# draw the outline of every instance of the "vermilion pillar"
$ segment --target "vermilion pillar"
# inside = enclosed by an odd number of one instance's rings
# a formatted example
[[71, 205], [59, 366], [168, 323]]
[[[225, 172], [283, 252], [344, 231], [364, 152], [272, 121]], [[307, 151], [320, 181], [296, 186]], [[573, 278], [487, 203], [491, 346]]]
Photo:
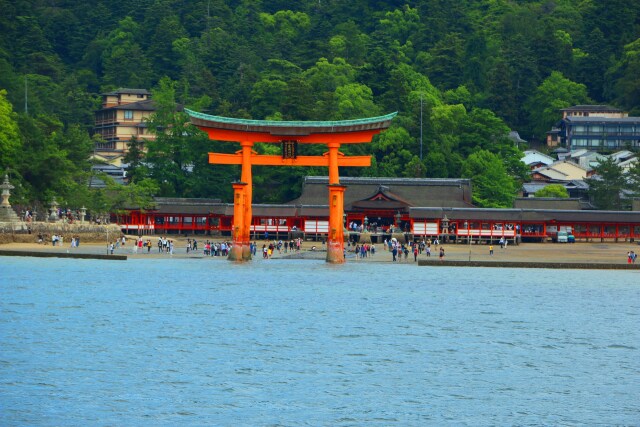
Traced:
[[244, 190], [245, 202], [244, 206], [243, 225], [242, 259], [246, 261], [252, 259], [250, 244], [252, 216], [252, 160], [251, 162], [252, 148], [255, 142], [249, 141], [241, 141], [242, 152], [241, 181], [247, 184]]
[[338, 156], [339, 154], [340, 143], [336, 142], [332, 142], [328, 144], [329, 152], [328, 158], [329, 176], [329, 232], [327, 244], [327, 256], [326, 261], [332, 263], [345, 263], [344, 250], [344, 237], [343, 224], [344, 202], [344, 192], [346, 187], [339, 184]]
[[344, 192], [347, 187], [339, 184], [329, 184], [329, 232], [327, 244], [327, 254], [326, 261], [332, 263], [345, 263], [344, 250], [344, 228], [343, 224], [344, 202]]
[[232, 184], [234, 191], [234, 216], [232, 232], [232, 236], [233, 246], [229, 252], [228, 259], [234, 261], [243, 261], [244, 247], [244, 242], [248, 239], [244, 237], [245, 231], [244, 217], [246, 208], [246, 193], [247, 183], [243, 182], [237, 182]]

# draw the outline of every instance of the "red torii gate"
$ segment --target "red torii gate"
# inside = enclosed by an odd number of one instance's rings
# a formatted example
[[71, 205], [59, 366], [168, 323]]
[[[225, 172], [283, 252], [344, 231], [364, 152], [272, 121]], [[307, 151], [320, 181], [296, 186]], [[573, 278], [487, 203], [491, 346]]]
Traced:
[[[239, 142], [242, 149], [233, 154], [209, 153], [209, 163], [242, 165], [241, 181], [233, 183], [234, 193], [233, 247], [229, 255], [229, 260], [242, 261], [251, 260], [250, 241], [250, 230], [252, 219], [252, 165], [287, 166], [323, 166], [329, 168], [329, 232], [327, 244], [327, 262], [336, 263], [344, 263], [344, 237], [343, 228], [344, 196], [345, 186], [340, 185], [338, 166], [370, 166], [371, 160], [370, 156], [346, 156], [338, 150], [342, 144], [370, 143], [373, 136], [388, 128], [391, 121], [398, 113], [392, 113], [384, 116], [354, 120], [334, 121], [269, 121], [238, 119], [209, 115], [185, 109], [193, 124], [207, 133], [211, 140]], [[329, 151], [322, 156], [297, 156], [297, 144], [326, 144]], [[259, 155], [251, 149], [256, 142], [282, 144], [282, 155]]]

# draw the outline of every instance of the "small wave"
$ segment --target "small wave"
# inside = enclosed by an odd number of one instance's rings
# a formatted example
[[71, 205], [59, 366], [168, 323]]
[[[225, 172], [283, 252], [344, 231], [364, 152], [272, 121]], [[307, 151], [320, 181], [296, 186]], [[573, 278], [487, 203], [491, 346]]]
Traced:
[[53, 384], [46, 383], [40, 382], [36, 383], [36, 385], [40, 386], [53, 388], [57, 388], [57, 385]]
[[558, 349], [559, 347], [552, 345], [546, 344], [548, 345], [544, 345], [539, 348], [546, 349]]
[[616, 349], [624, 349], [633, 350], [637, 350], [637, 348], [632, 346], [628, 346], [619, 344], [613, 344], [608, 346], [607, 347], [607, 348]]

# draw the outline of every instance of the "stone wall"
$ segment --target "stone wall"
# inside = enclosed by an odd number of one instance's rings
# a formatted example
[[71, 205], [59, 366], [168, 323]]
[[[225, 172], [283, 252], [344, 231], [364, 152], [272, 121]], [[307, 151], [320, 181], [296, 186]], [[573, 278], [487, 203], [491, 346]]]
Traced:
[[53, 234], [61, 235], [65, 237], [65, 241], [70, 241], [72, 237], [79, 236], [82, 242], [106, 242], [108, 232], [109, 240], [122, 235], [120, 227], [114, 224], [106, 225], [88, 224], [72, 223], [74, 224], [56, 223], [35, 222], [27, 224], [26, 230], [16, 230], [14, 224], [0, 224], [0, 244], [13, 243], [37, 243], [39, 235], [46, 236], [50, 239]]

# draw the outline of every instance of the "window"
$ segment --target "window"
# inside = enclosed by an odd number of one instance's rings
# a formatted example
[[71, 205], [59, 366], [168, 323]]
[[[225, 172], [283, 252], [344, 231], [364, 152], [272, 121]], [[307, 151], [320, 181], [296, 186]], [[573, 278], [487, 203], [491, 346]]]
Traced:
[[583, 138], [576, 138], [572, 139], [572, 145], [575, 146], [587, 146], [588, 142], [588, 140]]
[[125, 120], [132, 120], [133, 118], [133, 111], [131, 110], [125, 110], [124, 112], [124, 116]]

